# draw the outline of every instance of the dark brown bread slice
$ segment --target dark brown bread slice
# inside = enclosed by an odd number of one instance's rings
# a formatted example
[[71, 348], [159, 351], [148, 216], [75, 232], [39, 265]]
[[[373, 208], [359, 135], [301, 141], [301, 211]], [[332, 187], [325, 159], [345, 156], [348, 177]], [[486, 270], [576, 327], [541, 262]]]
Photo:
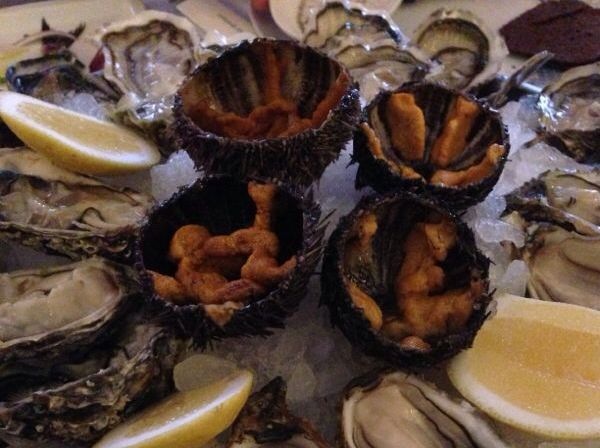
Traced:
[[529, 56], [543, 50], [548, 50], [555, 54], [555, 62], [566, 65], [578, 65], [590, 63], [600, 60], [600, 10], [578, 0], [562, 0], [560, 1], [547, 1], [522, 14], [502, 27], [499, 31], [505, 39], [509, 50], [514, 53]]

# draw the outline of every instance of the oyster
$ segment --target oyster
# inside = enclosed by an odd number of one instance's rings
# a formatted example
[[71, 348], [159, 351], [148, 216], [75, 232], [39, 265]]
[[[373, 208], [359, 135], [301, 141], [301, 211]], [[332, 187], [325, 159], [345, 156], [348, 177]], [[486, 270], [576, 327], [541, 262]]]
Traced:
[[262, 389], [251, 396], [234, 425], [232, 435], [229, 441], [228, 448], [328, 448], [331, 446], [316, 431], [309, 422], [293, 415], [288, 411], [285, 399], [286, 391], [286, 385], [280, 376], [265, 385]]
[[596, 170], [585, 172], [553, 170], [543, 174], [506, 196], [507, 206], [505, 220], [523, 228], [527, 235], [527, 240], [525, 246], [518, 255], [525, 261], [529, 269], [528, 290], [529, 294], [536, 298], [570, 303], [600, 309], [600, 299], [597, 293], [600, 287], [600, 267], [598, 255], [600, 251], [600, 172]]
[[78, 111], [102, 118], [107, 119], [119, 97], [118, 93], [101, 77], [88, 72], [82, 63], [77, 60], [69, 51], [63, 51], [38, 58], [23, 60], [7, 69], [6, 80], [10, 89], [20, 93], [26, 94], [67, 108], [75, 95], [89, 95], [94, 99], [90, 100], [98, 104], [94, 110], [101, 110], [96, 115], [88, 110]]
[[463, 89], [483, 82], [495, 75], [501, 62], [508, 54], [506, 46], [500, 35], [489, 30], [481, 20], [471, 12], [464, 10], [450, 10], [440, 9], [432, 14], [414, 33], [413, 42], [431, 58], [441, 64], [441, 71], [433, 73], [428, 79], [453, 89]]
[[141, 275], [144, 291], [151, 302], [168, 320], [172, 320], [187, 334], [193, 336], [198, 343], [206, 343], [206, 337], [218, 337], [252, 334], [269, 334], [269, 328], [282, 327], [285, 317], [293, 312], [306, 292], [308, 280], [320, 258], [324, 226], [319, 223], [320, 209], [313, 201], [311, 195], [303, 196], [284, 184], [237, 180], [226, 176], [216, 176], [202, 179], [174, 196], [154, 210], [141, 230], [136, 249], [136, 265]]
[[226, 173], [237, 176], [254, 176], [279, 178], [306, 185], [318, 178], [328, 164], [337, 158], [345, 142], [349, 140], [359, 114], [358, 93], [347, 72], [341, 65], [311, 48], [289, 41], [257, 39], [251, 42], [244, 42], [198, 68], [177, 93], [175, 111], [175, 122], [170, 130], [173, 146], [186, 149], [196, 164], [211, 173]]
[[340, 2], [331, 2], [323, 5], [321, 10], [316, 15], [314, 28], [306, 32], [304, 42], [323, 51], [346, 66], [355, 80], [359, 83], [361, 95], [366, 101], [370, 101], [380, 89], [392, 89], [410, 81], [421, 80], [430, 69], [429, 59], [416, 49], [408, 46], [405, 38], [387, 14], [374, 14], [358, 7], [351, 8]]
[[359, 84], [362, 97], [367, 101], [371, 101], [380, 90], [392, 90], [407, 82], [421, 80], [429, 70], [429, 65], [421, 55], [413, 49], [400, 47], [393, 45], [386, 45], [370, 46], [362, 44], [345, 47], [335, 55], [336, 59], [348, 68], [352, 76]]
[[0, 370], [0, 438], [9, 442], [17, 438], [22, 444], [24, 439], [42, 446], [79, 446], [93, 442], [141, 405], [164, 395], [170, 391], [172, 370], [182, 345], [168, 330], [139, 320], [137, 316], [131, 320], [124, 322], [114, 340], [91, 349], [82, 357], [71, 360], [69, 364], [21, 363], [4, 364]]
[[593, 164], [600, 163], [600, 152], [599, 148], [600, 134], [600, 62], [574, 68], [565, 72], [554, 82], [545, 87], [541, 93], [538, 102], [538, 106], [541, 112], [540, 123], [543, 138], [566, 154], [579, 162]]
[[132, 306], [138, 293], [137, 285], [131, 280], [133, 272], [128, 268], [95, 257], [78, 263], [50, 268], [14, 272], [0, 275], [0, 362], [33, 358], [61, 357], [106, 335], [115, 321]]
[[431, 365], [452, 356], [470, 344], [486, 316], [486, 307], [491, 298], [487, 293], [488, 260], [478, 252], [469, 229], [439, 205], [408, 193], [393, 192], [386, 195], [363, 198], [352, 212], [342, 219], [330, 239], [325, 254], [321, 280], [322, 292], [321, 301], [329, 306], [332, 323], [340, 328], [349, 340], [367, 353], [398, 365], [411, 366]]
[[403, 447], [420, 448], [447, 447], [476, 448], [509, 448], [508, 444], [504, 443], [486, 421], [484, 416], [467, 402], [453, 400], [434, 386], [412, 375], [398, 371], [394, 372], [387, 371], [366, 375], [353, 381], [347, 388], [344, 397], [341, 417], [343, 446], [347, 448], [390, 448]]
[[527, 263], [530, 273], [527, 288], [530, 295], [538, 299], [564, 302], [588, 307], [600, 310], [600, 261], [600, 234], [590, 236], [582, 235], [576, 232], [570, 232], [559, 226], [548, 224], [530, 226], [528, 230], [528, 240], [522, 255], [523, 260]]
[[4, 237], [18, 241], [22, 244], [53, 253], [62, 254], [75, 259], [97, 254], [117, 259], [126, 259], [130, 254], [130, 245], [141, 221], [152, 204], [152, 198], [127, 188], [117, 188], [106, 185], [92, 178], [70, 172], [54, 165], [41, 155], [25, 148], [0, 149], [0, 234]]
[[387, 15], [375, 14], [369, 14], [366, 10], [359, 8], [350, 8], [339, 2], [329, 2], [320, 11], [316, 13], [314, 27], [306, 33], [304, 40], [306, 44], [323, 50], [328, 53], [342, 47], [346, 39], [360, 40], [370, 42], [389, 40], [398, 43], [406, 40], [399, 29]]
[[368, 185], [381, 192], [396, 188], [406, 188], [425, 192], [451, 204], [455, 209], [464, 208], [483, 200], [496, 183], [502, 171], [509, 148], [508, 135], [498, 114], [485, 105], [467, 96], [434, 84], [417, 83], [406, 85], [392, 92], [381, 92], [365, 109], [362, 123], [355, 133], [353, 159], [359, 163], [356, 179], [357, 188]]
[[38, 58], [23, 60], [7, 69], [6, 80], [12, 90], [39, 98], [48, 101], [52, 98], [52, 83], [56, 83], [61, 91], [73, 90], [77, 92], [89, 92], [102, 101], [115, 101], [119, 98], [117, 93], [103, 78], [91, 75], [86, 70], [83, 64], [79, 61], [68, 51], [63, 51]]
[[552, 170], [544, 173], [537, 178], [528, 182], [523, 186], [506, 196], [507, 207], [505, 213], [516, 212], [528, 222], [542, 222], [553, 223], [587, 236], [600, 235], [600, 169], [587, 172]]
[[123, 95], [117, 106], [116, 115], [128, 124], [139, 127], [153, 135], [158, 136], [170, 121], [173, 102], [173, 96], [184, 79], [208, 53], [215, 54], [202, 48], [194, 25], [185, 18], [167, 13], [155, 11], [144, 11], [133, 18], [122, 22], [116, 23], [105, 29], [101, 37], [105, 62], [104, 69], [104, 77], [118, 88]]

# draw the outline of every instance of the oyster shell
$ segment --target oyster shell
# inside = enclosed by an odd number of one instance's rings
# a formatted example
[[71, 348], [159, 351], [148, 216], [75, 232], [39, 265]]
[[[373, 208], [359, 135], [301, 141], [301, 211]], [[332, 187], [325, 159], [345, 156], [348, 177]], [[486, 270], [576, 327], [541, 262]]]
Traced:
[[153, 203], [151, 198], [128, 188], [117, 188], [106, 185], [92, 178], [70, 172], [54, 165], [41, 155], [25, 148], [0, 148], [0, 234], [4, 237], [18, 241], [22, 244], [53, 253], [62, 254], [74, 259], [96, 254], [117, 259], [126, 259], [130, 254], [130, 245], [141, 221]]
[[132, 306], [139, 291], [136, 283], [132, 280], [133, 270], [95, 257], [84, 261], [62, 266], [0, 274], [0, 362], [15, 360], [63, 357], [85, 345], [105, 337], [116, 320]]
[[600, 287], [600, 267], [598, 255], [600, 251], [600, 171], [594, 170], [587, 172], [552, 170], [544, 173], [506, 196], [507, 206], [504, 219], [522, 228], [528, 234], [525, 246], [518, 255], [526, 262], [530, 272], [527, 287], [529, 295], [539, 299], [565, 302], [600, 309], [600, 299], [597, 293]]
[[367, 353], [401, 366], [422, 366], [431, 365], [452, 356], [469, 345], [486, 317], [486, 307], [490, 300], [487, 290], [488, 260], [477, 250], [470, 230], [447, 211], [435, 203], [408, 193], [393, 192], [385, 195], [364, 197], [350, 214], [341, 219], [326, 248], [321, 279], [322, 294], [321, 301], [329, 306], [332, 323], [340, 328], [349, 340]]
[[345, 391], [341, 417], [343, 445], [346, 448], [392, 448], [409, 446], [413, 448], [453, 447], [470, 448], [509, 448], [508, 444], [504, 443], [486, 421], [483, 415], [467, 402], [453, 400], [433, 385], [426, 382], [413, 375], [398, 371], [394, 372], [389, 371], [366, 375], [352, 382]]
[[349, 140], [359, 114], [358, 93], [347, 72], [339, 63], [308, 47], [289, 41], [257, 39], [251, 42], [244, 42], [198, 68], [186, 81], [178, 92], [175, 108], [175, 122], [169, 131], [173, 147], [186, 149], [196, 164], [210, 173], [227, 173], [238, 177], [253, 176], [285, 179], [297, 184], [307, 185], [319, 177], [329, 163], [337, 158], [345, 142]]
[[359, 7], [351, 7], [339, 2], [330, 2], [323, 5], [321, 9], [315, 16], [313, 29], [306, 32], [304, 42], [323, 51], [346, 66], [355, 80], [359, 83], [361, 95], [366, 101], [370, 101], [380, 90], [397, 88], [406, 82], [422, 79], [430, 68], [430, 61], [418, 49], [407, 46], [407, 40], [387, 14], [375, 14]]
[[542, 174], [506, 196], [506, 213], [516, 212], [524, 219], [529, 222], [544, 222], [557, 224], [565, 228], [587, 236], [600, 235], [600, 170], [594, 170], [587, 172], [552, 170]]
[[342, 47], [347, 39], [360, 40], [370, 42], [389, 40], [398, 43], [406, 41], [400, 30], [387, 15], [375, 14], [369, 14], [366, 10], [357, 7], [351, 8], [339, 2], [331, 2], [324, 5], [322, 9], [314, 15], [314, 26], [305, 34], [304, 43], [313, 47], [321, 49], [328, 53]]
[[407, 82], [421, 80], [429, 70], [429, 65], [421, 55], [414, 49], [407, 47], [403, 48], [393, 45], [384, 45], [370, 46], [363, 44], [357, 44], [344, 47], [334, 57], [349, 69], [352, 76], [359, 84], [362, 97], [368, 102], [372, 100], [380, 90], [392, 90]]
[[329, 444], [316, 431], [309, 422], [293, 415], [288, 411], [285, 399], [286, 391], [286, 385], [281, 377], [277, 377], [251, 396], [234, 425], [233, 432], [228, 444], [228, 448], [330, 448]]
[[425, 192], [446, 202], [458, 210], [482, 201], [496, 183], [502, 171], [509, 149], [508, 135], [499, 115], [485, 104], [470, 97], [434, 84], [416, 83], [406, 85], [391, 92], [381, 92], [364, 110], [362, 123], [355, 132], [353, 159], [359, 163], [356, 179], [356, 187], [371, 186], [377, 191], [384, 192], [396, 188], [402, 188]]
[[[303, 195], [282, 183], [268, 184], [238, 180], [227, 176], [209, 176], [182, 190], [154, 210], [142, 228], [136, 244], [136, 267], [140, 273], [145, 294], [166, 320], [174, 322], [185, 334], [193, 336], [197, 343], [204, 344], [207, 338], [256, 334], [265, 335], [270, 333], [270, 328], [283, 326], [284, 319], [295, 310], [307, 289], [307, 283], [317, 264], [321, 254], [324, 225], [319, 222], [320, 208], [312, 199], [312, 194]], [[234, 236], [255, 229], [258, 209], [263, 209], [249, 192], [249, 183], [276, 188], [270, 207], [270, 233], [278, 249], [277, 261], [280, 266], [288, 265], [290, 260], [295, 258], [295, 265], [281, 278], [268, 282], [245, 273], [244, 267], [250, 267], [249, 251], [244, 243], [234, 242]], [[187, 286], [187, 275], [183, 267], [185, 259], [197, 271], [217, 273], [229, 282], [222, 286], [229, 287], [250, 280], [262, 284], [261, 288], [250, 296], [231, 298], [226, 294], [215, 297], [209, 293], [218, 291], [220, 286], [213, 289], [203, 280]], [[198, 227], [202, 226], [207, 237], [194, 252], [175, 262], [171, 258], [174, 236], [178, 230], [190, 224]], [[178, 280], [186, 290], [183, 300], [167, 296], [170, 291], [157, 293], [156, 273]], [[216, 244], [224, 238], [232, 243], [229, 253], [217, 251], [214, 244], [210, 254], [203, 244], [210, 240]], [[201, 296], [193, 297], [191, 289], [197, 291], [201, 285], [210, 290]]]
[[417, 28], [412, 41], [431, 58], [441, 64], [441, 71], [433, 73], [428, 79], [453, 89], [464, 89], [481, 83], [495, 75], [502, 60], [509, 54], [504, 42], [500, 35], [489, 30], [479, 18], [469, 11], [440, 9], [435, 12]]
[[600, 261], [600, 234], [589, 236], [582, 235], [576, 232], [570, 232], [561, 227], [549, 224], [533, 226], [528, 230], [529, 237], [522, 255], [523, 259], [528, 265], [530, 275], [527, 286], [529, 294], [538, 299], [570, 303], [600, 310]]
[[113, 24], [105, 29], [101, 37], [105, 62], [104, 77], [118, 88], [123, 95], [117, 106], [116, 116], [128, 124], [139, 127], [153, 135], [159, 135], [172, 118], [173, 96], [184, 79], [207, 54], [215, 54], [202, 48], [196, 29], [193, 24], [183, 17], [156, 11], [144, 11], [131, 19]]
[[24, 60], [8, 68], [6, 75], [6, 80], [10, 89], [20, 93], [26, 94], [63, 107], [75, 94], [88, 94], [94, 98], [107, 116], [120, 96], [102, 77], [89, 73], [83, 64], [78, 61], [69, 51], [62, 51], [37, 58]]
[[38, 443], [38, 446], [49, 446], [53, 443], [62, 446], [89, 444], [122, 421], [124, 417], [146, 402], [163, 396], [170, 391], [172, 369], [181, 348], [181, 342], [165, 329], [133, 318], [123, 325], [113, 341], [91, 349], [84, 357], [72, 360], [70, 364], [24, 363], [4, 364], [0, 372], [0, 438], [9, 441], [16, 437], [21, 441], [26, 440]]
[[539, 121], [544, 139], [548, 142], [579, 162], [591, 164], [600, 163], [600, 152], [599, 148], [600, 134], [600, 61], [596, 63], [578, 67], [566, 71], [554, 82], [545, 87], [539, 97], [538, 104], [541, 114]]

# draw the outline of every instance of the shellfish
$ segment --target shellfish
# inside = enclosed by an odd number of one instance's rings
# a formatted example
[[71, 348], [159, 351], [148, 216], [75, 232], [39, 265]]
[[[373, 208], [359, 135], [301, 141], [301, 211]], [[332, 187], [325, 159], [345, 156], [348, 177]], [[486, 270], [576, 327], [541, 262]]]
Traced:
[[496, 183], [503, 168], [509, 149], [508, 135], [499, 115], [484, 104], [470, 97], [434, 84], [418, 83], [406, 85], [392, 92], [381, 92], [367, 107], [364, 112], [363, 121], [355, 133], [353, 159], [359, 163], [356, 179], [357, 188], [368, 185], [381, 192], [396, 188], [406, 188], [427, 193], [449, 203], [456, 208], [463, 208], [483, 200]]
[[128, 258], [135, 233], [153, 202], [149, 196], [127, 188], [117, 188], [106, 185], [92, 178], [70, 172], [54, 165], [40, 154], [25, 148], [0, 148], [0, 235], [28, 246], [76, 259], [93, 255], [99, 255], [122, 260]]
[[542, 91], [539, 97], [538, 104], [541, 114], [539, 120], [543, 139], [579, 162], [591, 164], [600, 163], [600, 152], [599, 148], [600, 134], [600, 62], [574, 68], [565, 72], [555, 81], [546, 86]]
[[288, 41], [258, 39], [251, 42], [244, 42], [198, 68], [184, 83], [177, 94], [175, 108], [175, 121], [170, 131], [174, 146], [186, 149], [195, 163], [210, 173], [226, 173], [236, 176], [253, 176], [279, 178], [306, 185], [318, 178], [328, 164], [337, 158], [345, 142], [349, 140], [359, 113], [358, 93], [345, 69], [338, 63], [311, 48]]
[[351, 382], [345, 391], [341, 417], [343, 447], [348, 448], [386, 448], [410, 446], [415, 448], [450, 447], [508, 448], [487, 422], [482, 414], [466, 402], [452, 399], [432, 385], [414, 375], [398, 371], [385, 371], [368, 374]]
[[332, 322], [339, 327], [349, 340], [369, 354], [399, 365], [409, 366], [434, 364], [455, 354], [470, 344], [486, 316], [486, 307], [490, 300], [487, 290], [488, 260], [477, 251], [472, 234], [467, 227], [439, 205], [407, 193], [394, 192], [385, 195], [363, 198], [352, 212], [342, 219], [328, 242], [323, 264], [321, 301], [329, 306]]
[[269, 328], [281, 327], [286, 316], [294, 311], [306, 291], [308, 280], [320, 258], [324, 228], [319, 222], [320, 208], [312, 200], [310, 195], [304, 196], [280, 183], [266, 183], [254, 181], [241, 181], [225, 176], [215, 176], [202, 179], [175, 195], [153, 211], [142, 228], [136, 251], [136, 264], [141, 276], [146, 295], [163, 313], [167, 319], [174, 320], [185, 333], [193, 336], [200, 345], [206, 342], [206, 337], [218, 337], [251, 334], [269, 334]]

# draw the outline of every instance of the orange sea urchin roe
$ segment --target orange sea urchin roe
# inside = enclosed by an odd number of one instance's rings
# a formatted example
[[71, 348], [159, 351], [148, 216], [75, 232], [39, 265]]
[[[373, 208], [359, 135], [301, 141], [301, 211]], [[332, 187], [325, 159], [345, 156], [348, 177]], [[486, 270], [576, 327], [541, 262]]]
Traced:
[[437, 170], [430, 179], [431, 184], [437, 184], [449, 186], [455, 186], [459, 187], [482, 181], [490, 175], [497, 167], [505, 153], [505, 149], [502, 145], [492, 144], [487, 150], [485, 156], [479, 163], [464, 170], [457, 171], [443, 170]]
[[259, 80], [262, 94], [262, 104], [258, 105], [246, 116], [241, 116], [236, 113], [216, 110], [213, 106], [206, 101], [197, 100], [192, 104], [187, 104], [185, 108], [187, 115], [202, 129], [224, 137], [244, 139], [279, 138], [292, 136], [312, 128], [319, 128], [326, 120], [330, 112], [341, 100], [350, 84], [350, 79], [346, 71], [341, 71], [321, 100], [315, 107], [310, 116], [300, 116], [297, 105], [283, 94], [282, 85], [290, 68], [290, 60], [292, 52], [278, 49], [270, 45], [257, 45], [252, 49], [254, 57], [262, 61], [263, 77]]
[[444, 168], [451, 164], [454, 159], [463, 152], [466, 145], [467, 138], [474, 122], [479, 113], [479, 104], [464, 98], [458, 95], [441, 133], [438, 137], [433, 146], [431, 154], [431, 160], [437, 166]]
[[[178, 264], [174, 277], [152, 272], [155, 291], [158, 295], [176, 304], [182, 304], [198, 302], [211, 306], [209, 314], [217, 319], [219, 324], [237, 308], [230, 302], [239, 302], [243, 303], [263, 295], [289, 275], [296, 265], [296, 256], [292, 257], [280, 265], [277, 259], [279, 252], [279, 241], [277, 235], [271, 231], [271, 215], [273, 210], [277, 187], [271, 184], [259, 184], [251, 181], [248, 185], [248, 191], [256, 206], [255, 220], [251, 227], [240, 229], [229, 235], [212, 236], [205, 227], [193, 224], [183, 226], [176, 231], [170, 243], [168, 258]], [[218, 312], [217, 305], [227, 306], [227, 312]]]
[[396, 93], [391, 95], [386, 105], [388, 121], [388, 125], [390, 129], [392, 146], [399, 154], [403, 160], [412, 161], [422, 160], [424, 155], [426, 130], [425, 119], [422, 110], [416, 103], [413, 95], [409, 93]]
[[[446, 259], [450, 250], [455, 246], [457, 237], [455, 225], [449, 219], [444, 218], [416, 224], [408, 235], [403, 247], [404, 259], [395, 280], [395, 292], [399, 316], [387, 318], [383, 328], [384, 333], [399, 341], [403, 341], [408, 337], [412, 337], [410, 346], [426, 348], [425, 338], [442, 335], [458, 330], [464, 326], [472, 312], [473, 304], [483, 291], [482, 282], [473, 280], [468, 287], [444, 291], [445, 274], [439, 263]], [[416, 344], [419, 340], [423, 340], [424, 344]]]

